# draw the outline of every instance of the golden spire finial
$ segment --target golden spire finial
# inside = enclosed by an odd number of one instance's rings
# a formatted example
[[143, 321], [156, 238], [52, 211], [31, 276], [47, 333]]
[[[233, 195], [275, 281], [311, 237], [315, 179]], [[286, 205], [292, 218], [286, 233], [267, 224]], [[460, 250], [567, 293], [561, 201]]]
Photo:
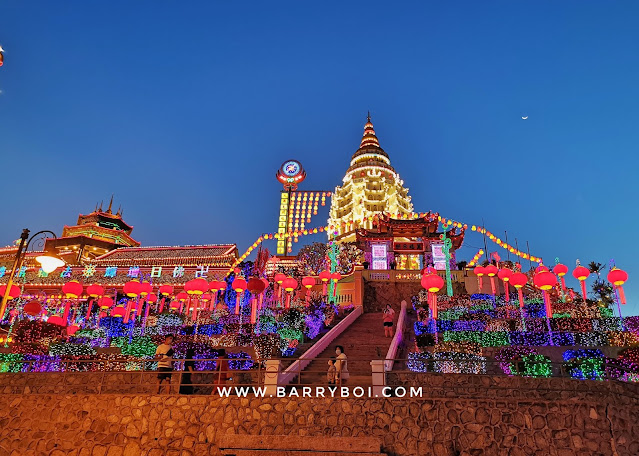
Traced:
[[108, 214], [111, 214], [112, 212], [113, 195], [114, 194], [112, 194], [109, 205], [107, 211]]

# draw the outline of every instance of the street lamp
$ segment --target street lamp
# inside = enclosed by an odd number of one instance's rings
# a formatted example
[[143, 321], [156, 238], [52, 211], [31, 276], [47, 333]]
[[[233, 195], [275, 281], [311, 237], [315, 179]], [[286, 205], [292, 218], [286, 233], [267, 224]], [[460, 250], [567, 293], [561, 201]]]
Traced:
[[[46, 230], [39, 231], [29, 238], [29, 229], [24, 229], [20, 237], [20, 241], [12, 269], [9, 275], [6, 290], [1, 302], [0, 309], [0, 320], [4, 317], [11, 288], [13, 284], [13, 277], [20, 269], [24, 260], [24, 255], [27, 251], [32, 240], [41, 234], [50, 234], [54, 238], [58, 238], [52, 231]], [[41, 265], [43, 271], [48, 274], [52, 272], [57, 268], [63, 266], [65, 263], [58, 255], [53, 252], [46, 251], [36, 257], [36, 261]]]

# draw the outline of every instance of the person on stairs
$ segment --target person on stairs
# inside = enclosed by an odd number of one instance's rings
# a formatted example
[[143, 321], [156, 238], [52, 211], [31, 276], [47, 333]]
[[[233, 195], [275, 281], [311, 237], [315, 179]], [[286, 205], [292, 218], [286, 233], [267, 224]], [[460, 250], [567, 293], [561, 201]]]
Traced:
[[344, 382], [349, 379], [350, 376], [348, 371], [347, 364], [347, 357], [344, 351], [344, 347], [340, 345], [336, 346], [337, 363], [336, 361], [337, 381], [337, 385], [341, 385]]
[[393, 328], [395, 311], [392, 308], [390, 304], [387, 304], [383, 312], [383, 322], [385, 337], [393, 337]]
[[328, 360], [328, 364], [329, 368], [328, 367], [327, 377], [328, 385], [331, 386], [335, 385], [336, 381], [337, 374], [336, 363], [336, 359], [333, 357]]

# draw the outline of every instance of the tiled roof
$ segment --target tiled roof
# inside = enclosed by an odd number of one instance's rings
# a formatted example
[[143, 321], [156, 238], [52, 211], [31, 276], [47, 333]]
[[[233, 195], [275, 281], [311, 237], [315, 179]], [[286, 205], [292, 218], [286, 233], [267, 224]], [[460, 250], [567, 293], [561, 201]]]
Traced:
[[159, 266], [166, 265], [215, 265], [232, 264], [237, 257], [237, 248], [235, 244], [225, 244], [221, 245], [203, 245], [168, 247], [126, 247], [116, 249], [92, 260], [91, 263], [99, 265], [127, 265], [136, 266], [155, 265]]

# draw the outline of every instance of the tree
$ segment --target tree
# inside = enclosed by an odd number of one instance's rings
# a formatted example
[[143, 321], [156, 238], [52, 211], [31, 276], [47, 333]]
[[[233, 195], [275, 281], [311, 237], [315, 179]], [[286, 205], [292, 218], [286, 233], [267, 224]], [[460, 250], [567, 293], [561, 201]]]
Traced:
[[595, 274], [599, 277], [601, 272], [606, 268], [603, 264], [593, 261], [591, 261], [587, 266], [590, 272]]
[[614, 290], [612, 286], [607, 282], [599, 278], [594, 281], [592, 285], [592, 290], [595, 295], [598, 299], [598, 301], [602, 303], [606, 306], [611, 306], [614, 302]]
[[327, 247], [326, 243], [317, 242], [304, 246], [299, 251], [297, 256], [300, 268], [305, 275], [317, 275], [327, 267], [326, 261], [327, 253]]

